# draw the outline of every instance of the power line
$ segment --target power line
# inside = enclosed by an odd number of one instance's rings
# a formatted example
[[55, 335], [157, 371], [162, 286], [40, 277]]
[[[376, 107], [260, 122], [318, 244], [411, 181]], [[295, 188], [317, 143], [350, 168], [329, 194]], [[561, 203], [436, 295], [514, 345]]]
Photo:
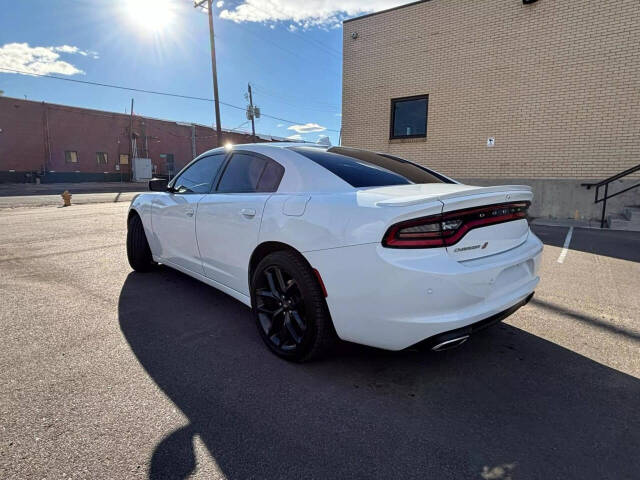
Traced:
[[[202, 101], [213, 102], [213, 99], [208, 98], [191, 96], [166, 92], [162, 92], [123, 86], [75, 79], [70, 78], [66, 78], [45, 74], [40, 74], [14, 69], [4, 67], [0, 67], [0, 70], [3, 70], [26, 75], [49, 78], [77, 83], [103, 87], [112, 88], [143, 93], [188, 99]], [[246, 108], [223, 102], [220, 103], [232, 108], [243, 110]]]
[[[241, 24], [236, 24], [236, 26], [241, 28], [246, 32], [254, 36], [260, 40], [269, 43], [275, 47], [305, 62], [309, 62], [309, 58], [302, 55], [294, 51], [284, 47], [280, 45], [276, 42], [270, 39], [265, 37], [258, 34], [248, 27]], [[329, 72], [339, 79], [341, 78], [340, 74], [335, 71]]]
[[[213, 102], [213, 99], [208, 98], [191, 96], [166, 92], [162, 92], [150, 90], [123, 86], [75, 79], [70, 78], [66, 78], [45, 74], [40, 74], [14, 69], [4, 67], [0, 67], [1, 70], [22, 74], [59, 80], [102, 87], [111, 88], [129, 91], [172, 97], [187, 99], [200, 101]], [[291, 124], [304, 124], [308, 122], [298, 122], [262, 113], [263, 117], [271, 118]], [[244, 111], [247, 108], [220, 101], [219, 103], [228, 107]], [[339, 133], [338, 130], [327, 129], [325, 130]]]
[[[309, 103], [314, 104], [319, 108], [323, 108], [327, 109], [326, 112], [332, 112], [334, 113], [338, 111], [338, 106], [334, 104], [324, 101], [311, 99], [306, 97], [302, 97], [293, 95], [285, 95], [266, 88], [261, 85], [254, 82], [251, 82], [252, 87], [263, 94], [277, 98], [281, 100], [295, 101], [298, 100], [307, 104]], [[300, 103], [296, 104], [300, 106]]]

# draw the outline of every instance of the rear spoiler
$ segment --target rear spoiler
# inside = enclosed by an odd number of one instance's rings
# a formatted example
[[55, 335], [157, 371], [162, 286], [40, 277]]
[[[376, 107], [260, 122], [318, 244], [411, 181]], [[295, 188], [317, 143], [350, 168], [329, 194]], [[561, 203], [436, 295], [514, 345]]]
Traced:
[[376, 202], [376, 205], [380, 207], [400, 207], [416, 205], [433, 202], [435, 200], [441, 201], [454, 198], [495, 193], [520, 193], [531, 194], [532, 190], [530, 186], [524, 185], [507, 185], [484, 187], [468, 187], [461, 185], [461, 190], [456, 192], [436, 194], [417, 194], [383, 200]]

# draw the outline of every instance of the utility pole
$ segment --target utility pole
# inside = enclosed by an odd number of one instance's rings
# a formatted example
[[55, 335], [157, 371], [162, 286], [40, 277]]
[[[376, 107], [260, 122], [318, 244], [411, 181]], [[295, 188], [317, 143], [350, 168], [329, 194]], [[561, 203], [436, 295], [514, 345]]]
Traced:
[[222, 134], [220, 116], [217, 75], [216, 60], [214, 35], [213, 16], [213, 11], [212, 0], [194, 0], [194, 8], [201, 8], [206, 2], [207, 6], [209, 25], [212, 69], [215, 111], [216, 131], [216, 136], [217, 146], [222, 146]]
[[251, 85], [252, 84], [248, 83], [248, 91], [250, 107], [249, 108], [251, 118], [252, 132], [252, 143], [256, 143], [255, 128], [255, 115], [252, 97], [252, 90]]
[[131, 102], [130, 117], [129, 140], [129, 177], [130, 175], [129, 181], [133, 180], [134, 163], [133, 154], [133, 114], [134, 100], [132, 97]]

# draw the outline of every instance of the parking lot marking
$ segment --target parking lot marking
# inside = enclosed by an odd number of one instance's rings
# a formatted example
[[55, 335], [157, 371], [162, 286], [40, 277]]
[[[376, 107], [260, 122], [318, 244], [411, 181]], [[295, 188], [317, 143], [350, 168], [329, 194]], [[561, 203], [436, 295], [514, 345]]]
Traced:
[[568, 252], [568, 248], [572, 237], [573, 227], [570, 227], [564, 242], [563, 248], [557, 260], [557, 262], [562, 264], [563, 263]]

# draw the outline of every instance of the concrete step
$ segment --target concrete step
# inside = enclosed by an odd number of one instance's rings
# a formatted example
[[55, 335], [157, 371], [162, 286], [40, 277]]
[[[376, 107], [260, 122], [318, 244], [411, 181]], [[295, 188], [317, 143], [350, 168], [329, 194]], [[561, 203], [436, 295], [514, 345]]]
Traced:
[[619, 215], [607, 215], [607, 222], [609, 229], [616, 230], [636, 231], [640, 232], [640, 222], [628, 220], [625, 216]]
[[628, 220], [635, 222], [639, 222], [640, 224], [640, 207], [636, 206], [627, 206], [625, 207], [624, 207], [622, 215]]

